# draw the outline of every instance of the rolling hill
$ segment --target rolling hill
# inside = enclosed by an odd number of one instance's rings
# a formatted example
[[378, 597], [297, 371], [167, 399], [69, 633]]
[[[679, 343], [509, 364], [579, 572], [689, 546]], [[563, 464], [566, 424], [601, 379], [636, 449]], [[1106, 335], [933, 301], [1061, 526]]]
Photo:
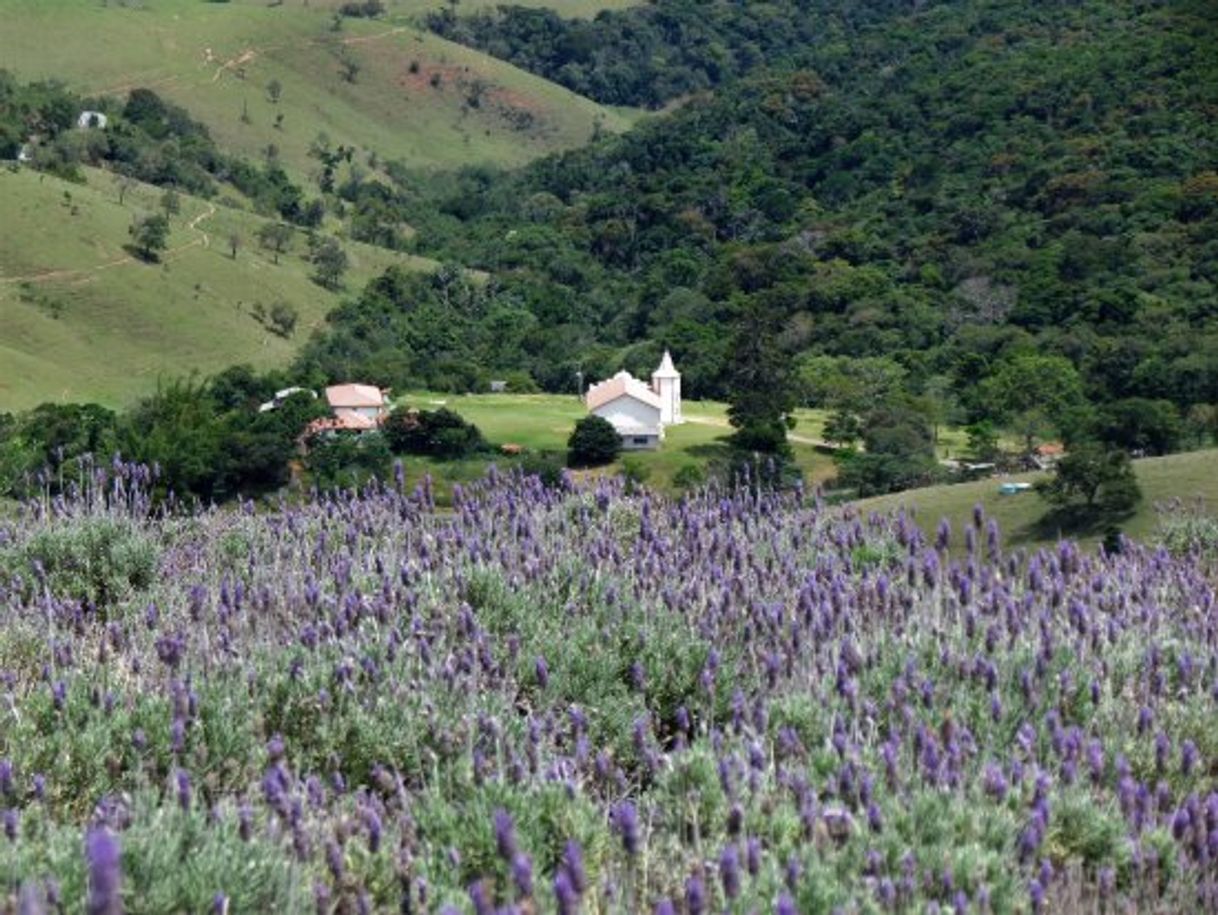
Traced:
[[[309, 147], [320, 132], [383, 160], [399, 160], [412, 167], [449, 167], [475, 163], [518, 165], [549, 152], [583, 145], [596, 130], [623, 130], [631, 121], [630, 114], [611, 110], [483, 54], [437, 38], [414, 24], [417, 14], [440, 4], [405, 2], [388, 4], [388, 15], [378, 20], [342, 18], [340, 30], [333, 30], [335, 3], [209, 3], [198, 0], [96, 3], [89, 0], [0, 0], [0, 62], [22, 79], [57, 79], [85, 95], [122, 95], [136, 87], [151, 88], [205, 122], [222, 148], [257, 160], [274, 143], [285, 166], [299, 177], [310, 171]], [[562, 11], [587, 14], [609, 4], [574, 2], [552, 4]], [[266, 87], [274, 80], [283, 87], [279, 102], [272, 102]]]
[[[242, 361], [266, 368], [287, 362], [296, 346], [340, 299], [311, 280], [303, 238], [298, 235], [276, 265], [273, 254], [258, 247], [256, 234], [266, 220], [251, 213], [184, 196], [180, 214], [172, 218], [169, 247], [160, 264], [143, 264], [124, 249], [133, 215], [156, 210], [161, 190], [141, 184], [126, 193], [123, 206], [108, 173], [88, 169], [84, 186], [23, 169], [15, 172], [0, 169], [0, 197], [4, 202], [4, 233], [0, 250], [0, 410], [23, 409], [44, 401], [94, 401], [117, 407], [154, 388], [160, 377], [219, 370]], [[351, 262], [346, 287], [355, 288], [393, 264], [426, 269], [434, 263], [359, 243], [343, 243]], [[251, 314], [256, 302], [269, 309], [276, 302], [286, 303], [300, 314], [294, 335], [288, 340], [266, 330]], [[236, 256], [232, 258], [228, 239], [235, 234], [241, 239]]]
[[[958, 533], [969, 524], [974, 504], [982, 504], [987, 516], [998, 522], [1009, 546], [1040, 546], [1067, 536], [1093, 547], [1103, 538], [1104, 530], [1062, 531], [1040, 522], [1048, 507], [1045, 501], [1031, 491], [1011, 496], [998, 493], [999, 480], [991, 479], [968, 483], [930, 487], [859, 501], [856, 508], [863, 513], [888, 512], [901, 508], [912, 509], [920, 526], [932, 537], [940, 518], [948, 518]], [[1156, 507], [1177, 499], [1199, 504], [1212, 514], [1218, 505], [1218, 483], [1212, 471], [1212, 463], [1218, 455], [1218, 451], [1210, 449], [1134, 461], [1134, 469], [1143, 492], [1143, 500], [1134, 514], [1119, 523], [1119, 529], [1135, 540], [1146, 541], [1154, 534], [1158, 518]], [[1033, 482], [1043, 474], [1023, 474], [1009, 478], [1018, 481]]]
[[[395, 160], [410, 168], [447, 168], [476, 162], [513, 166], [552, 151], [582, 144], [597, 130], [622, 130], [630, 119], [487, 56], [444, 41], [412, 25], [418, 15], [439, 5], [398, 0], [380, 20], [346, 19], [334, 30], [336, 2], [287, 3], [115, 2], [0, 0], [0, 62], [21, 80], [56, 80], [85, 95], [122, 97], [133, 88], [149, 88], [203, 120], [222, 150], [259, 162], [273, 143], [282, 166], [307, 187], [316, 164], [308, 150], [321, 133], [359, 151], [357, 163]], [[310, 280], [301, 237], [279, 265], [254, 242], [262, 218], [235, 208], [184, 197], [164, 266], [140, 265], [123, 250], [133, 214], [155, 209], [160, 190], [137, 186], [121, 207], [108, 174], [86, 169], [87, 186], [77, 186], [28, 170], [0, 174], [5, 232], [0, 239], [0, 348], [6, 370], [0, 378], [0, 409], [21, 409], [45, 400], [91, 400], [118, 406], [151, 389], [159, 377], [194, 371], [211, 372], [241, 361], [264, 367], [282, 364], [340, 298]], [[348, 291], [394, 263], [426, 267], [430, 262], [359, 244], [345, 245], [352, 260]], [[301, 317], [293, 340], [267, 333], [249, 313], [254, 304], [288, 303]], [[627, 2], [558, 1], [549, 5], [566, 15], [584, 15]], [[244, 240], [235, 260], [227, 255], [227, 240], [234, 232]], [[274, 81], [282, 87], [275, 102], [266, 88]]]

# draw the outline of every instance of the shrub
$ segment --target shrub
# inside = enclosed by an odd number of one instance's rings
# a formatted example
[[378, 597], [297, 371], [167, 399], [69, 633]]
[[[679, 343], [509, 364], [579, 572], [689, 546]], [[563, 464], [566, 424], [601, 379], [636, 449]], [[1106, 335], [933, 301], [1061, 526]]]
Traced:
[[89, 601], [99, 608], [113, 606], [144, 590], [152, 583], [159, 556], [155, 542], [131, 522], [105, 517], [87, 517], [63, 522], [38, 532], [25, 544], [0, 551], [0, 572], [11, 578], [21, 577], [29, 593], [44, 589], [60, 596]]
[[564, 467], [562, 462], [551, 453], [528, 453], [519, 464], [522, 471], [526, 476], [537, 476], [546, 488], [557, 489], [562, 483]]
[[629, 457], [622, 460], [622, 474], [626, 482], [628, 492], [636, 492], [643, 487], [651, 475], [651, 468], [640, 459], [636, 457]]
[[681, 466], [673, 477], [673, 485], [680, 489], [685, 490], [698, 488], [706, 483], [706, 474], [701, 466], [691, 463]]
[[1206, 514], [1202, 503], [1191, 507], [1175, 502], [1157, 507], [1159, 518], [1155, 540], [1174, 556], [1195, 558], [1199, 560], [1218, 560], [1218, 519]]
[[384, 435], [376, 433], [369, 433], [357, 436], [337, 435], [315, 441], [310, 450], [307, 463], [315, 484], [320, 490], [357, 488], [373, 477], [386, 477], [391, 457]]
[[595, 467], [610, 463], [618, 457], [621, 449], [621, 438], [610, 422], [597, 415], [590, 415], [577, 422], [568, 442], [568, 464], [573, 467]]
[[507, 384], [507, 390], [512, 393], [536, 393], [540, 391], [538, 384], [528, 372], [522, 371], [515, 371], [505, 374], [504, 379]]
[[447, 460], [467, 457], [487, 448], [487, 444], [477, 426], [464, 420], [460, 415], [446, 408], [433, 411], [416, 411], [398, 410], [391, 414], [384, 424], [384, 433], [390, 448], [396, 453], [429, 456]]

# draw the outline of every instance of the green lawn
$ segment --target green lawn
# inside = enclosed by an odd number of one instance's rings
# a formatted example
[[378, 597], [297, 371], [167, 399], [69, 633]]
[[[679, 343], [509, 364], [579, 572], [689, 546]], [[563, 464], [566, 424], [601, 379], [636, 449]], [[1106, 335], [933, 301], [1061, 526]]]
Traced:
[[[564, 452], [573, 425], [587, 414], [581, 400], [573, 396], [500, 394], [448, 395], [425, 392], [408, 392], [398, 397], [398, 403], [424, 409], [446, 406], [477, 425], [489, 441], [496, 445], [517, 444], [534, 451]], [[682, 405], [687, 422], [666, 429], [666, 439], [659, 450], [633, 452], [625, 457], [647, 470], [649, 484], [665, 491], [673, 491], [673, 478], [682, 467], [691, 464], [701, 466], [726, 452], [725, 436], [730, 433], [724, 405], [719, 402], [686, 402]], [[831, 476], [834, 468], [830, 458], [808, 444], [793, 441], [794, 458], [809, 481], [818, 482]], [[426, 463], [439, 481], [463, 481], [481, 476], [483, 462]], [[618, 472], [622, 466], [620, 461], [607, 470]], [[413, 466], [422, 468], [423, 463], [415, 462]]]
[[[182, 105], [207, 124], [222, 148], [257, 159], [270, 142], [278, 146], [283, 163], [300, 179], [315, 167], [307, 149], [320, 132], [359, 150], [361, 163], [372, 150], [383, 160], [400, 159], [416, 167], [448, 167], [483, 162], [514, 166], [552, 151], [585, 144], [598, 122], [607, 130], [623, 130], [632, 119], [493, 58], [440, 39], [416, 27], [417, 13], [440, 4], [419, 1], [390, 3], [390, 15], [381, 21], [344, 19], [341, 31], [331, 30], [333, 3], [293, 1], [274, 6], [262, 0], [214, 4], [199, 0], [158, 0], [154, 3], [100, 3], [95, 0], [0, 0], [0, 63], [23, 79], [59, 79], [82, 93], [122, 96], [133, 87], [149, 87]], [[574, 1], [556, 5], [571, 14], [590, 14], [606, 4]], [[342, 56], [353, 58], [360, 68], [354, 82], [345, 81], [339, 67]], [[280, 102], [272, 105], [265, 88], [275, 78], [284, 86]], [[273, 125], [277, 114], [284, 115], [280, 129]]]
[[[1064, 531], [1041, 523], [1048, 506], [1034, 491], [1005, 497], [998, 493], [998, 487], [1003, 478], [921, 489], [859, 501], [855, 506], [865, 512], [894, 510], [900, 506], [912, 509], [920, 526], [931, 536], [941, 517], [950, 519], [959, 541], [964, 525], [970, 523], [973, 506], [980, 502], [988, 516], [998, 521], [1007, 544], [1027, 546], [1051, 543], [1064, 534], [1091, 546], [1102, 540], [1103, 530]], [[1213, 449], [1135, 461], [1134, 465], [1144, 498], [1136, 513], [1119, 523], [1120, 529], [1135, 540], [1145, 540], [1154, 534], [1157, 521], [1156, 505], [1176, 498], [1191, 503], [1199, 499], [1210, 512], [1218, 511], [1218, 477], [1210, 463], [1218, 459], [1218, 450]], [[1010, 480], [1033, 482], [1044, 475], [1034, 473], [1010, 476]]]
[[[82, 186], [24, 169], [14, 172], [0, 169], [0, 197], [4, 202], [4, 228], [0, 244], [0, 410], [22, 409], [44, 401], [94, 401], [116, 407], [154, 389], [159, 378], [197, 372], [210, 373], [244, 361], [263, 368], [283, 364], [341, 297], [312, 282], [301, 236], [277, 264], [255, 241], [262, 217], [183, 196], [181, 213], [173, 218], [168, 251], [159, 265], [137, 262], [124, 249], [133, 215], [156, 210], [161, 190], [141, 185], [127, 193], [123, 206], [109, 174], [91, 170]], [[353, 263], [345, 284], [353, 291], [394, 263], [420, 269], [431, 268], [431, 262], [356, 243], [343, 243]], [[290, 340], [269, 332], [250, 314], [256, 302], [268, 308], [281, 300], [299, 311], [298, 329]], [[231, 257], [227, 239], [235, 232], [242, 240], [235, 259]]]

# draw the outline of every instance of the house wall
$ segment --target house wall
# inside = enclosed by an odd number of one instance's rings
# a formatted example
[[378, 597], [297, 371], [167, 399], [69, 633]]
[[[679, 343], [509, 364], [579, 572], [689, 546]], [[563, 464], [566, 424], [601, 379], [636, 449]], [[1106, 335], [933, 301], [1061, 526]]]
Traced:
[[384, 407], [346, 407], [334, 408], [331, 412], [338, 413], [343, 412], [357, 414], [375, 420], [384, 414]]
[[652, 384], [661, 401], [661, 418], [664, 425], [681, 424], [683, 420], [681, 406], [681, 379], [677, 377], [654, 377]]
[[658, 450], [660, 442], [658, 434], [652, 434], [648, 435], [621, 435], [622, 442], [621, 447], [623, 451]]
[[619, 430], [623, 427], [656, 427], [660, 425], [660, 410], [647, 404], [628, 396], [621, 396], [610, 402], [599, 406], [593, 412], [607, 420]]

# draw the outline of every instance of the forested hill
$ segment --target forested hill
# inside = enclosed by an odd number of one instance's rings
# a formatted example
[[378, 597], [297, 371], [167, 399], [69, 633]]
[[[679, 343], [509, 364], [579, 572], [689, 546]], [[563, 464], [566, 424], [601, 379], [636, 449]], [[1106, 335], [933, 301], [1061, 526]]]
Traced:
[[859, 31], [874, 27], [911, 10], [910, 3], [896, 0], [787, 0], [783, 2], [732, 2], [728, 0], [655, 0], [623, 10], [604, 10], [592, 20], [564, 18], [551, 9], [506, 5], [460, 17], [453, 6], [428, 15], [429, 28], [445, 37], [489, 53], [605, 104], [658, 108], [674, 98], [715, 87], [763, 67], [800, 64], [815, 55], [822, 70], [847, 73], [853, 69], [851, 43]]
[[395, 355], [391, 373], [419, 378], [460, 363], [491, 315], [500, 325], [486, 354], [491, 368], [524, 364], [546, 387], [567, 388], [575, 370], [606, 371], [623, 358], [631, 368], [647, 368], [660, 344], [671, 346], [695, 396], [723, 394], [726, 325], [749, 302], [782, 321], [784, 345], [805, 360], [834, 355], [886, 357], [904, 371], [915, 390], [934, 377], [979, 396], [979, 384], [1022, 351], [1061, 356], [1079, 371], [1093, 402], [1138, 396], [1170, 399], [1181, 406], [1218, 401], [1218, 31], [1209, 3], [1117, 0], [1029, 5], [1011, 0], [981, 0], [933, 6], [844, 38], [852, 66], [840, 67], [842, 48], [832, 44], [797, 71], [754, 75], [618, 138], [538, 163], [517, 174], [468, 169], [449, 179], [404, 180], [407, 218], [420, 229], [420, 252], [494, 272], [495, 283], [476, 307], [451, 314], [433, 329], [385, 295], [370, 295], [341, 314], [335, 336], [314, 347], [309, 359], [389, 365], [384, 357], [408, 329], [412, 356]]

